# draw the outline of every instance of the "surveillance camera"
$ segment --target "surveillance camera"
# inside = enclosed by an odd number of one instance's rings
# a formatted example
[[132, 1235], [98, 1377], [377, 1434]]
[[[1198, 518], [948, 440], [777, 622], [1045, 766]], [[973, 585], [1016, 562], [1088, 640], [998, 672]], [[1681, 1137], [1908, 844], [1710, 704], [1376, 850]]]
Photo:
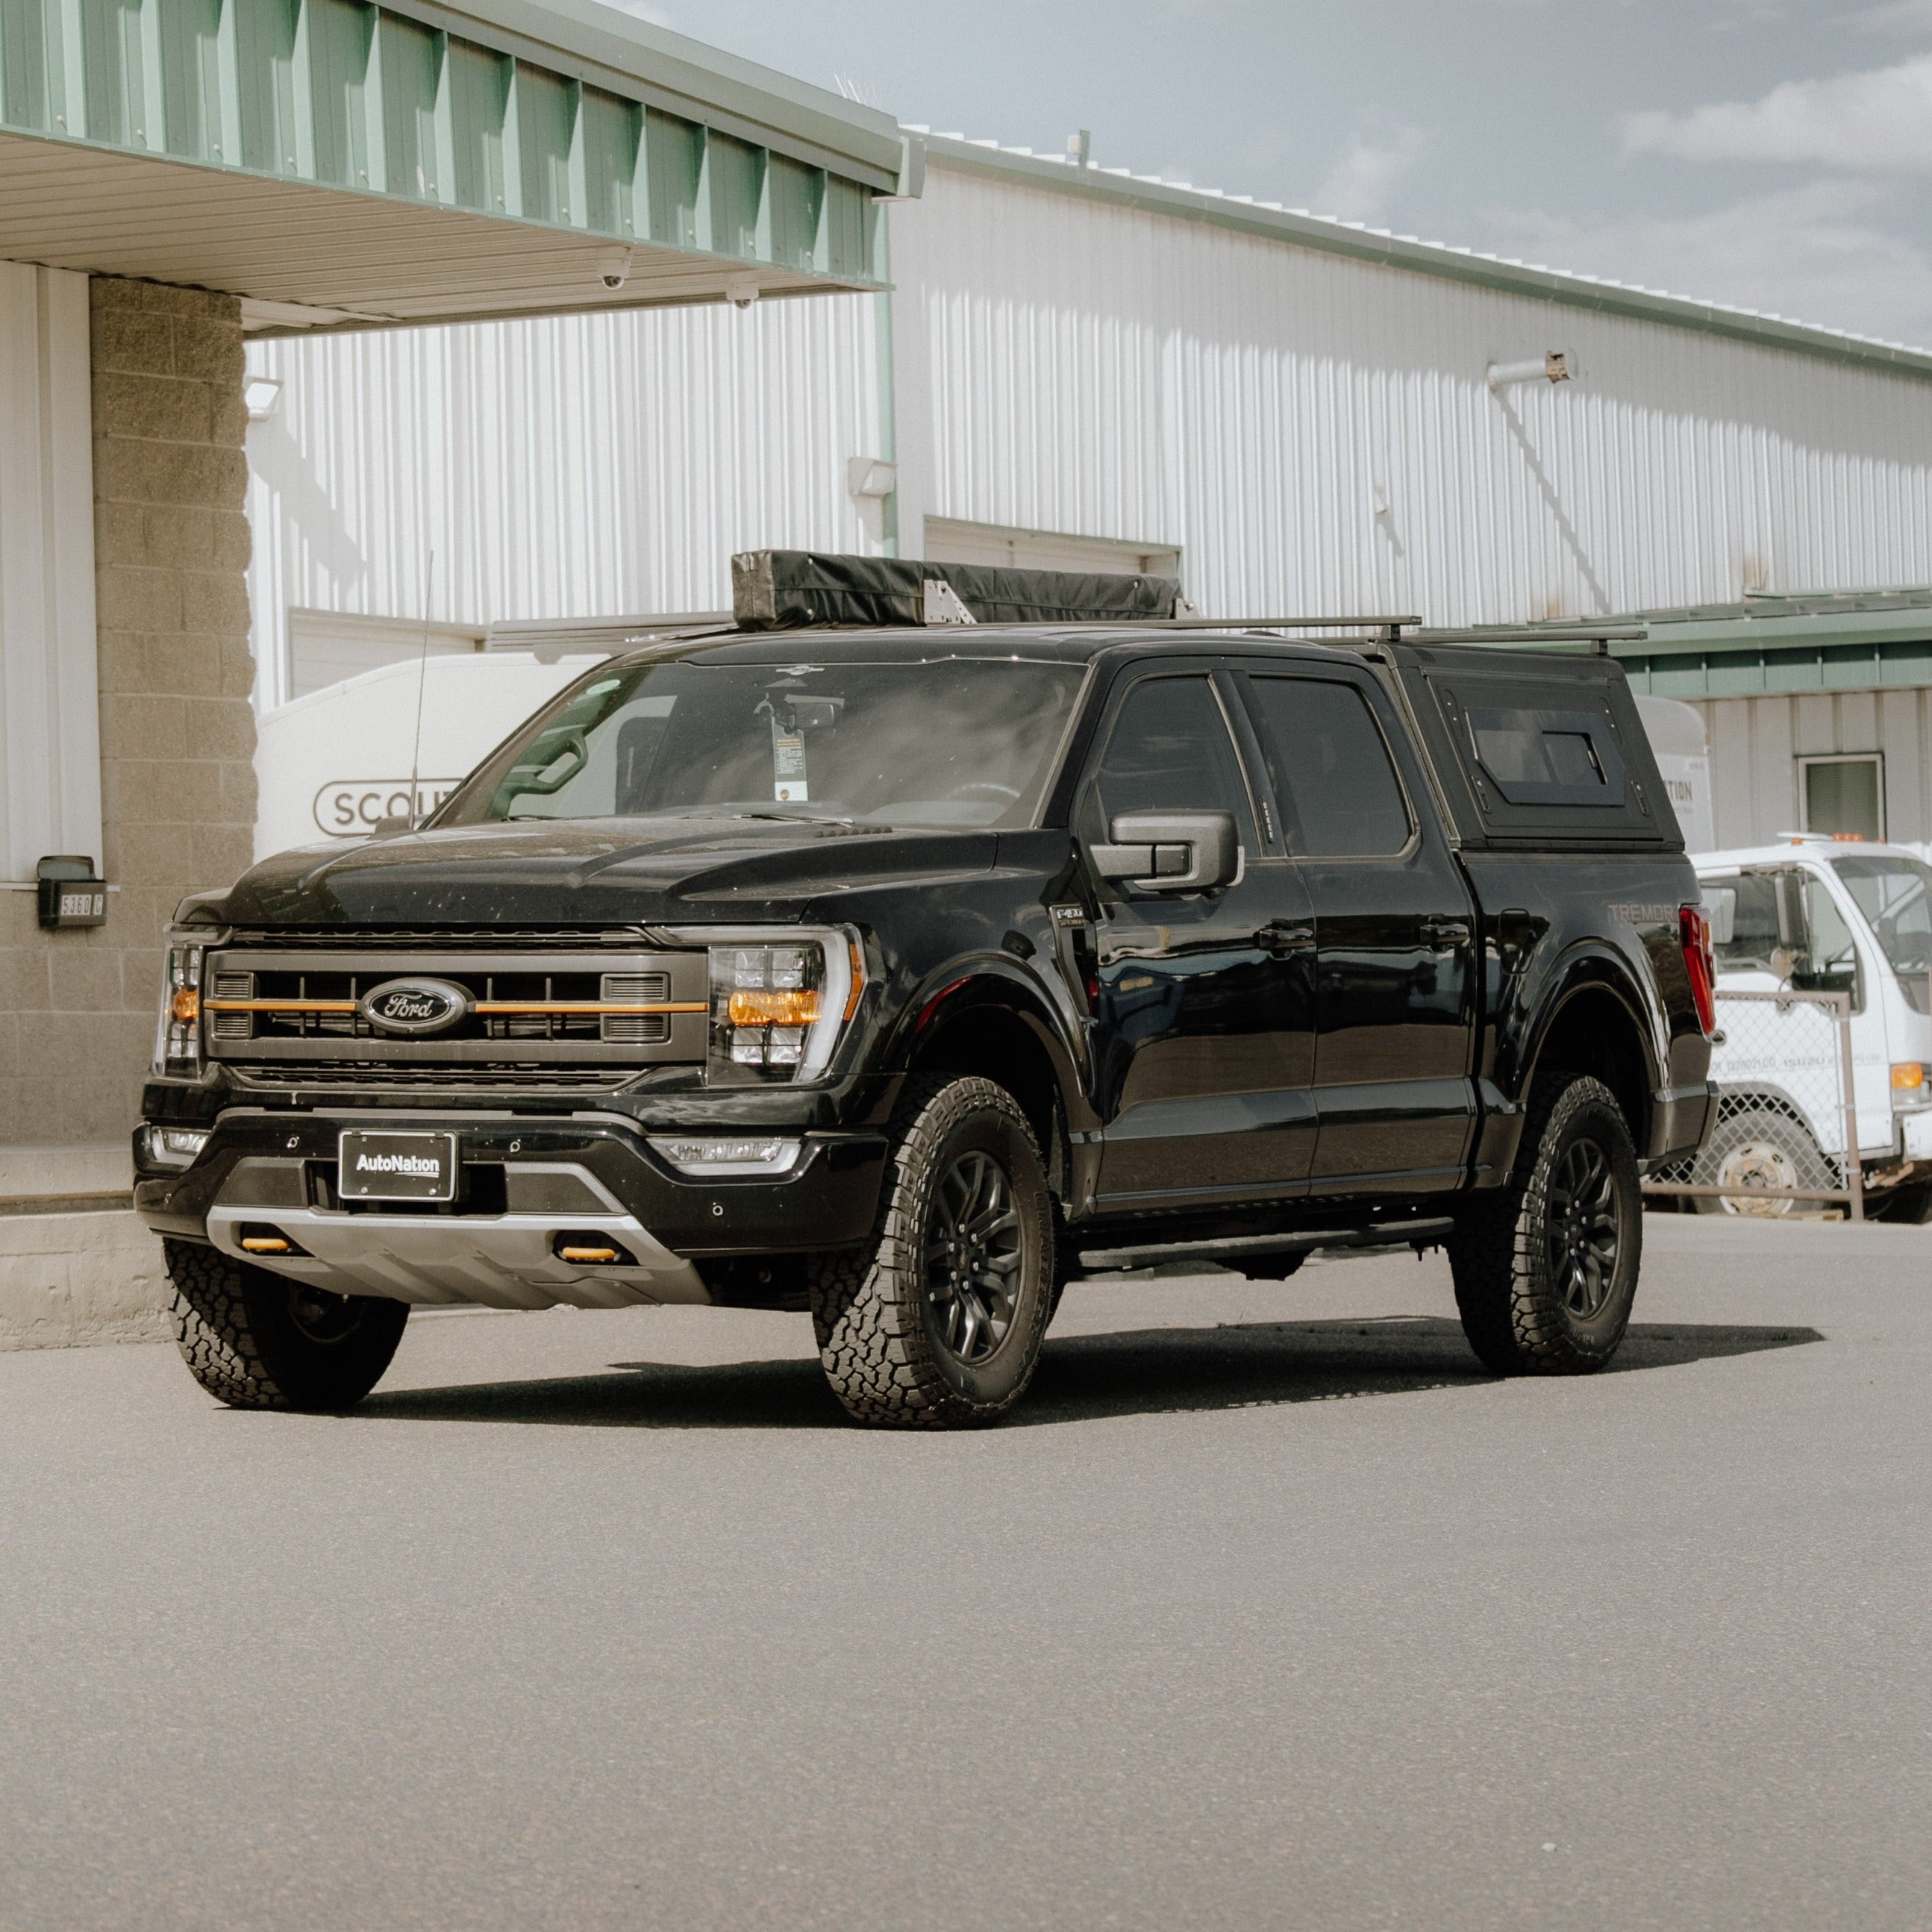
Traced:
[[727, 299], [734, 306], [742, 310], [748, 308], [758, 300], [761, 292], [755, 278], [740, 277], [725, 283], [723, 292]]
[[619, 248], [604, 250], [598, 259], [600, 278], [604, 286], [612, 290], [621, 288], [627, 280], [631, 262], [628, 248]]
[[622, 287], [627, 278], [626, 273], [622, 271], [606, 271], [600, 278], [604, 286], [613, 290]]

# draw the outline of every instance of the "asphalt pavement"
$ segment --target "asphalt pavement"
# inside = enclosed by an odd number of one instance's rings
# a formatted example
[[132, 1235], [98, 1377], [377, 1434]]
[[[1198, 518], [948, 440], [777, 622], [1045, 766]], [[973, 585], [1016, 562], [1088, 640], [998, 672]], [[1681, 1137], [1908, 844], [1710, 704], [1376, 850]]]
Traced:
[[1932, 1230], [1652, 1219], [1635, 1328], [1614, 1370], [1584, 1380], [1494, 1381], [1463, 1347], [1439, 1258], [1321, 1262], [1286, 1284], [1150, 1279], [1072, 1288], [1026, 1408], [996, 1430], [925, 1438], [850, 1427], [824, 1390], [803, 1317], [689, 1310], [418, 1317], [377, 1394], [342, 1418], [235, 1414], [214, 1406], [164, 1346], [0, 1355], [0, 1928], [388, 1928], [1250, 1927], [1918, 1928], [1932, 1922]]

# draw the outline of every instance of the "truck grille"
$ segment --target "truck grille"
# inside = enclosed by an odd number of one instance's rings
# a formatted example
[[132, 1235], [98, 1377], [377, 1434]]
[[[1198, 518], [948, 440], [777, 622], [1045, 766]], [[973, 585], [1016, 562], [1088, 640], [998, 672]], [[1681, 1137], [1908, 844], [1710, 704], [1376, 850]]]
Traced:
[[[514, 951], [360, 944], [353, 935], [331, 934], [331, 946], [232, 944], [211, 956], [204, 982], [203, 1012], [210, 1056], [273, 1083], [321, 1084], [323, 1067], [341, 1067], [345, 1079], [366, 1079], [366, 1071], [409, 1069], [432, 1082], [442, 1067], [465, 1083], [526, 1084], [518, 1076], [555, 1082], [551, 1070], [642, 1068], [706, 1057], [709, 980], [702, 952], [643, 954], [615, 946], [587, 950], [582, 934], [568, 934], [551, 950], [520, 943]], [[454, 1008], [452, 1017], [414, 1026], [384, 1023], [380, 994], [396, 981], [433, 982], [428, 1007]]]
[[336, 1066], [304, 1062], [250, 1063], [235, 1069], [240, 1085], [287, 1091], [298, 1090], [346, 1090], [417, 1092], [500, 1089], [574, 1093], [606, 1093], [617, 1090], [635, 1076], [629, 1070], [610, 1072], [484, 1062], [446, 1066]]

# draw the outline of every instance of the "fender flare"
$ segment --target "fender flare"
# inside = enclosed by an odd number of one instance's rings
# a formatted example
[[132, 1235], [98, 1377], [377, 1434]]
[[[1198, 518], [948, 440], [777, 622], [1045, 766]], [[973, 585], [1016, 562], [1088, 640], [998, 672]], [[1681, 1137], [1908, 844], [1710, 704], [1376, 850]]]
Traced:
[[[1516, 1033], [1524, 1046], [1506, 1071], [1499, 1050], [1496, 1077], [1480, 1082], [1484, 1119], [1474, 1158], [1478, 1185], [1499, 1185], [1514, 1167], [1531, 1089], [1562, 1013], [1580, 997], [1606, 993], [1623, 1010], [1640, 1045], [1646, 1110], [1660, 1084], [1664, 1061], [1648, 1011], [1627, 959], [1599, 941], [1580, 941], [1551, 963]], [[1640, 1160], [1645, 1156], [1647, 1120], [1630, 1123]]]
[[1052, 1070], [1064, 1125], [1073, 1132], [1088, 1132], [1099, 1126], [1088, 1091], [1086, 1042], [1070, 1016], [1061, 1014], [1048, 986], [1012, 955], [1000, 952], [966, 956], [931, 974], [904, 1004], [889, 1049], [890, 1064], [903, 1072], [910, 1066], [926, 1038], [991, 1009], [1009, 1016], [1027, 1029], [1044, 1051]]

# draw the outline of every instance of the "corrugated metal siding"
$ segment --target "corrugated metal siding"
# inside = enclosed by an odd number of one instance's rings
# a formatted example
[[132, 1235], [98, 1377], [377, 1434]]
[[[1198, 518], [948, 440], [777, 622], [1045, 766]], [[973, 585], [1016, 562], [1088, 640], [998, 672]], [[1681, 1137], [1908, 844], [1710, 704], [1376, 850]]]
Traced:
[[1932, 841], [1932, 688], [1918, 688], [1707, 700], [1696, 704], [1708, 730], [1718, 843], [1720, 849], [1756, 844], [1802, 826], [1798, 760], [1820, 754], [1882, 753], [1887, 838], [1895, 842], [1916, 844]]
[[[926, 515], [1180, 549], [1190, 592], [1210, 614], [1412, 610], [1439, 624], [1502, 622], [1736, 600], [1746, 590], [1932, 583], [1932, 382], [1511, 294], [934, 164], [922, 201], [892, 206], [899, 531], [916, 555]], [[846, 494], [845, 460], [882, 453], [872, 298], [838, 296], [733, 312], [699, 309], [255, 344], [250, 366], [285, 380], [280, 413], [250, 431], [261, 701], [280, 701], [284, 613], [291, 604], [399, 616], [422, 614], [428, 550], [436, 555], [430, 614], [458, 623], [715, 608], [727, 600], [729, 551], [766, 543], [876, 550], [884, 526]], [[1577, 381], [1488, 392], [1486, 368], [1557, 347], [1573, 355]]]
[[249, 370], [283, 382], [275, 413], [249, 430], [258, 706], [286, 700], [286, 613], [292, 607], [421, 618], [458, 624], [728, 608], [730, 554], [764, 545], [875, 551], [880, 541], [879, 509], [848, 494], [845, 464], [880, 449], [872, 297], [836, 296], [752, 308], [676, 310], [254, 343]]
[[[1932, 581], [1932, 384], [1652, 323], [1606, 316], [1326, 255], [1215, 226], [934, 166], [923, 201], [894, 208], [903, 524], [910, 544], [923, 514], [1181, 547], [1190, 593], [1210, 614], [1397, 607], [1448, 625], [1578, 616], [1736, 598], [1746, 588], [1823, 588]], [[1559, 348], [1570, 352], [1579, 380], [1489, 392], [1486, 368]]]

